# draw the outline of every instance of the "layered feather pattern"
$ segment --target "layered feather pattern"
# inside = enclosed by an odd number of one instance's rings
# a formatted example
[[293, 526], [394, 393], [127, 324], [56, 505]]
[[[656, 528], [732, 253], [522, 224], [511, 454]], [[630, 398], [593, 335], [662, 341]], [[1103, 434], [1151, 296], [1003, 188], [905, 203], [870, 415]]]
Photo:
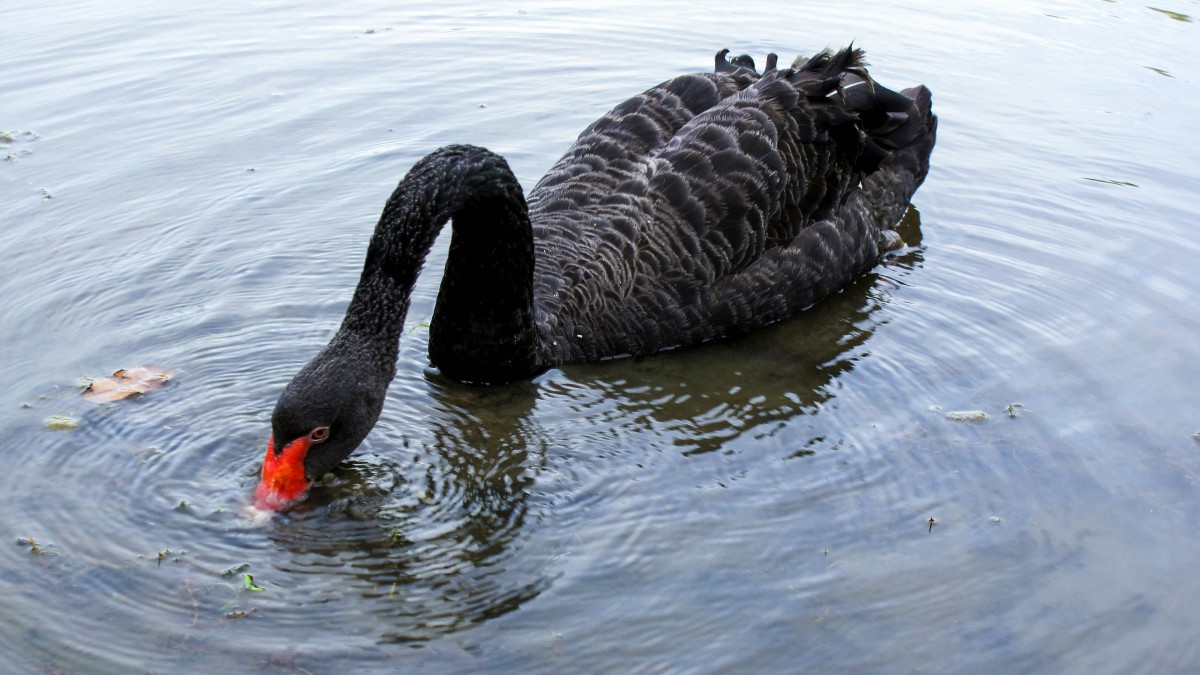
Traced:
[[772, 323], [810, 305], [872, 267], [884, 253], [884, 231], [894, 226], [926, 172], [937, 124], [923, 86], [900, 94], [874, 83], [867, 74], [861, 50], [851, 48], [796, 61], [791, 68], [778, 69], [773, 54], [760, 75], [747, 55], [727, 60], [727, 50], [717, 55], [715, 72], [674, 78], [621, 104], [585, 130], [575, 144], [530, 193], [528, 200], [535, 242], [534, 302], [545, 365], [645, 353], [706, 341]]

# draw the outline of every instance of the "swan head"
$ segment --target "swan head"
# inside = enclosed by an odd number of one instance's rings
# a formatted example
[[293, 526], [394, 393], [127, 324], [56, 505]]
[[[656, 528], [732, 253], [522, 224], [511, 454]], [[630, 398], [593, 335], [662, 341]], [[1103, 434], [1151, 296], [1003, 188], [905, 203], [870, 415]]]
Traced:
[[367, 436], [381, 413], [392, 369], [373, 367], [350, 352], [327, 348], [302, 369], [285, 389], [275, 407], [272, 417], [272, 428], [255, 495], [254, 506], [261, 511], [284, 511], [302, 500], [314, 483], [349, 456]]

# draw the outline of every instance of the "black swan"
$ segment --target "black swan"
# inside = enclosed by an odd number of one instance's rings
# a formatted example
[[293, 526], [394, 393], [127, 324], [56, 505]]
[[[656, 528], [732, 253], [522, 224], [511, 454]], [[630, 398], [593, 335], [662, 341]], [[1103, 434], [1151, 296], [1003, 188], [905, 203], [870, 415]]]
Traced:
[[378, 420], [395, 367], [399, 340], [413, 286], [428, 251], [446, 220], [454, 221], [449, 254], [429, 330], [429, 359], [446, 376], [471, 383], [501, 383], [528, 378], [552, 366], [640, 354], [700, 343], [770, 324], [808, 307], [873, 267], [900, 239], [893, 229], [927, 173], [937, 126], [929, 91], [922, 85], [897, 93], [874, 82], [866, 72], [862, 51], [852, 47], [834, 53], [827, 50], [781, 69], [772, 53], [760, 75], [750, 57], [717, 53], [715, 72], [679, 76], [626, 101], [591, 125], [526, 197], [505, 161], [483, 147], [445, 146], [416, 163], [388, 199], [370, 243], [361, 277], [337, 334], [286, 386], [273, 412], [272, 431], [255, 500], [257, 508], [272, 511], [288, 507], [360, 444]]

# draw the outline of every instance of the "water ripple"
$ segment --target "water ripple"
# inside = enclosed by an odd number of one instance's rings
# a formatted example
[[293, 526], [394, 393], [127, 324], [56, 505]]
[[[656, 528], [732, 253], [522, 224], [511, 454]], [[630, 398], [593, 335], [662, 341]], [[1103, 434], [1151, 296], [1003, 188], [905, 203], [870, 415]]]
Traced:
[[[547, 1], [512, 9], [454, 2], [433, 7], [206, 6], [201, 14], [120, 5], [16, 10], [6, 66], [6, 125], [38, 132], [0, 167], [8, 274], [0, 277], [6, 363], [0, 394], [8, 443], [0, 456], [0, 504], [10, 545], [0, 549], [0, 651], [30, 671], [314, 670], [617, 670], [795, 670], [799, 664], [844, 670], [1090, 670], [1140, 666], [1181, 671], [1196, 660], [1187, 609], [1200, 592], [1185, 562], [1197, 556], [1195, 419], [1185, 407], [1194, 379], [1194, 164], [1186, 144], [1191, 122], [1185, 25], [1133, 6], [1007, 6], [982, 12], [930, 4], [872, 9], [886, 20], [847, 35], [843, 6], [807, 6], [804, 36], [772, 6], [670, 17], [674, 47], [665, 46], [655, 9], [625, 3], [591, 11]], [[427, 368], [427, 330], [448, 241], [440, 239], [417, 285], [389, 401], [376, 431], [296, 512], [259, 521], [247, 515], [275, 399], [290, 376], [330, 337], [348, 300], [379, 208], [407, 167], [438, 144], [473, 141], [503, 153], [530, 186], [579, 130], [636, 86], [705, 64], [720, 46], [757, 54], [789, 44], [808, 52], [855, 37], [868, 49], [881, 81], [930, 83], [942, 121], [932, 174], [905, 222], [906, 248], [849, 288], [794, 320], [736, 340], [645, 358], [555, 369], [529, 383], [483, 390], [456, 384]], [[144, 363], [178, 370], [169, 386], [140, 398], [97, 406], [81, 400], [74, 381]], [[77, 420], [75, 430], [52, 432], [43, 423], [56, 414]], [[952, 410], [983, 412], [973, 424], [946, 417]]]

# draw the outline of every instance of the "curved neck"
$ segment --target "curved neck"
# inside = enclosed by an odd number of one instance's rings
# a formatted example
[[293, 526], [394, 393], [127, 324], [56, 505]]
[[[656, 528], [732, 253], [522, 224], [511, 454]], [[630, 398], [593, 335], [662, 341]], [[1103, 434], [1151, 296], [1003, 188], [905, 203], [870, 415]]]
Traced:
[[452, 217], [454, 224], [449, 256], [430, 329], [430, 358], [444, 373], [459, 380], [493, 383], [521, 378], [536, 373], [538, 359], [532, 295], [533, 250], [532, 232], [521, 187], [502, 158], [485, 149], [471, 146], [451, 146], [439, 149], [416, 164], [398, 186], [385, 207], [370, 244], [362, 276], [339, 332], [365, 337], [394, 365], [398, 352], [398, 342], [415, 280], [442, 226]]

